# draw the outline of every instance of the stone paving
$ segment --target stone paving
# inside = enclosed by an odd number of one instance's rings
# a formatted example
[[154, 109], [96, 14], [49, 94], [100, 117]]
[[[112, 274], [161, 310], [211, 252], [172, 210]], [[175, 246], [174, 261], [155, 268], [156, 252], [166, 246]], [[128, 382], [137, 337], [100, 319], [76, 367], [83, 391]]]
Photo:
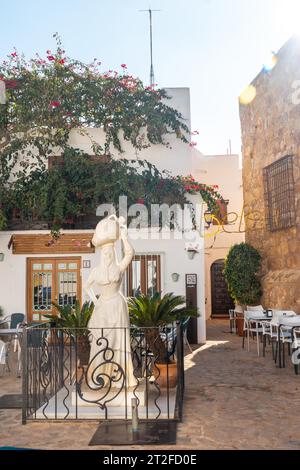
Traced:
[[[278, 369], [273, 362], [269, 347], [266, 358], [257, 358], [254, 342], [250, 353], [241, 349], [241, 339], [229, 333], [228, 322], [222, 321], [209, 321], [208, 326], [208, 340], [206, 345], [196, 348], [193, 354], [187, 354], [185, 361], [186, 375], [186, 390], [183, 422], [178, 426], [177, 445], [168, 448], [171, 449], [300, 449], [300, 376], [295, 376], [291, 363], [288, 357], [286, 369]], [[0, 410], [0, 446], [14, 446], [38, 449], [101, 449], [101, 447], [88, 447], [88, 443], [97, 427], [97, 423], [30, 423], [25, 426], [21, 426], [21, 414], [19, 410]], [[0, 394], [20, 392], [21, 380], [7, 375], [0, 378]], [[152, 449], [155, 447], [130, 447], [134, 449]]]

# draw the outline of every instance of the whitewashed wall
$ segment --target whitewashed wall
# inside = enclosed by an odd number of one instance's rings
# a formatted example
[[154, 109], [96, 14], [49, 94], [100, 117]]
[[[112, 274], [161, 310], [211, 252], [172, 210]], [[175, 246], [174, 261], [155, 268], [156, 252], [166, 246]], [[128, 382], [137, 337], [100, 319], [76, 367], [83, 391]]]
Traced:
[[228, 210], [230, 225], [223, 226], [226, 232], [223, 230], [214, 237], [217, 227], [213, 226], [205, 234], [205, 286], [206, 308], [206, 317], [210, 318], [212, 311], [211, 286], [211, 266], [215, 261], [225, 259], [231, 246], [235, 244], [242, 243], [245, 239], [244, 228], [243, 203], [242, 170], [240, 164], [240, 160], [238, 155], [220, 155], [204, 156], [195, 151], [193, 165], [194, 168], [193, 173], [198, 180], [213, 185], [219, 185], [219, 190], [225, 200], [229, 200]]
[[[198, 237], [200, 251], [193, 260], [189, 260], [186, 251], [186, 242], [182, 240], [136, 240], [132, 242], [136, 253], [159, 253], [162, 257], [162, 287], [164, 292], [172, 292], [176, 294], [185, 295], [185, 274], [198, 274], [198, 307], [201, 315], [198, 320], [198, 341], [202, 343], [206, 340], [205, 320], [204, 253], [204, 238]], [[13, 255], [7, 246], [11, 237], [15, 233], [35, 233], [37, 232], [0, 232], [0, 253], [4, 253], [4, 261], [0, 263], [0, 304], [4, 309], [6, 315], [15, 312], [26, 312], [26, 255]], [[153, 146], [138, 153], [128, 142], [123, 142], [125, 154], [118, 155], [114, 149], [115, 157], [132, 159], [136, 158], [145, 159], [154, 164], [161, 170], [167, 170], [176, 175], [187, 175], [193, 173], [195, 158], [195, 150], [181, 142], [175, 135], [171, 135], [167, 137], [172, 149], [160, 145]], [[190, 96], [188, 88], [171, 88], [166, 91], [173, 98], [166, 103], [182, 112], [186, 124], [190, 129]], [[71, 131], [70, 143], [73, 147], [82, 149], [88, 153], [92, 153], [91, 146], [91, 141], [87, 136], [83, 136], [77, 131]], [[100, 144], [104, 141], [103, 131], [99, 129], [89, 129], [90, 136]], [[82, 259], [91, 261], [91, 269], [98, 263], [99, 253], [94, 254], [81, 254]], [[81, 269], [83, 284], [89, 273], [90, 269]], [[172, 281], [171, 274], [177, 272], [180, 276], [178, 283]], [[74, 252], [73, 256], [81, 256]], [[48, 231], [38, 231], [43, 234]], [[42, 257], [40, 254], [35, 257]]]
[[[185, 274], [198, 274], [198, 286], [197, 291], [199, 311], [201, 315], [198, 320], [198, 342], [205, 342], [206, 336], [205, 326], [204, 283], [204, 260], [203, 239], [199, 238], [198, 243], [203, 246], [193, 260], [189, 260], [185, 249], [186, 245], [185, 240], [133, 240], [128, 232], [135, 250], [136, 254], [151, 253], [161, 255], [161, 282], [163, 293], [172, 292], [178, 295], [185, 295]], [[35, 232], [0, 232], [0, 252], [4, 254], [4, 261], [0, 263], [0, 304], [4, 309], [5, 316], [12, 313], [26, 313], [26, 259], [35, 257], [40, 258], [44, 255], [13, 255], [11, 249], [8, 249], [8, 245], [11, 235], [15, 233], [37, 233]], [[91, 269], [81, 269], [82, 281], [83, 286], [92, 268], [98, 264], [100, 257], [98, 249], [95, 254], [80, 254], [72, 253], [72, 256], [81, 256], [81, 260], [91, 260]], [[171, 274], [177, 272], [180, 276], [178, 282], [172, 281]], [[82, 298], [86, 301], [86, 294], [82, 291]], [[67, 255], [55, 255], [55, 257], [63, 257]], [[118, 249], [118, 256], [120, 257], [120, 250]], [[47, 233], [47, 231], [42, 231], [39, 233]], [[45, 255], [45, 257], [51, 257], [51, 255]]]
[[[115, 148], [111, 147], [112, 154], [117, 158], [122, 158], [146, 160], [157, 166], [161, 170], [167, 170], [176, 175], [187, 175], [191, 173], [193, 168], [193, 149], [188, 145], [177, 138], [175, 134], [166, 135], [166, 139], [170, 144], [171, 148], [167, 148], [162, 145], [154, 145], [141, 151], [136, 151], [129, 142], [122, 139], [122, 131], [120, 137], [124, 153], [120, 154]], [[190, 128], [190, 94], [188, 88], [168, 88], [166, 90], [171, 99], [166, 101], [168, 105], [179, 110], [183, 116], [185, 124]], [[70, 136], [70, 145], [76, 148], [83, 150], [87, 153], [92, 153], [92, 143], [90, 138], [81, 134], [79, 130], [72, 130]], [[104, 133], [102, 129], [93, 129], [89, 128], [87, 132], [94, 141], [101, 145], [104, 141]], [[190, 140], [190, 135], [185, 136]]]

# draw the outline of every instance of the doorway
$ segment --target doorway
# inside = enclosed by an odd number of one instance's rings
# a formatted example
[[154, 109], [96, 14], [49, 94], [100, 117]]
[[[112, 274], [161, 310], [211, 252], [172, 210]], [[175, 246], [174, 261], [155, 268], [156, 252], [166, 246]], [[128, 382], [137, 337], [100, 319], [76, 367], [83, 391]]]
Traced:
[[212, 318], [220, 318], [229, 317], [229, 310], [234, 308], [234, 303], [228, 291], [228, 289], [223, 272], [224, 268], [225, 260], [217, 260], [212, 264], [211, 269], [211, 288], [212, 310], [211, 314]]
[[70, 305], [74, 305], [77, 300], [81, 301], [81, 258], [66, 258], [27, 258], [27, 316], [28, 322], [37, 322], [47, 320], [44, 314], [51, 314], [55, 313], [55, 307], [51, 304], [54, 302], [61, 306]]

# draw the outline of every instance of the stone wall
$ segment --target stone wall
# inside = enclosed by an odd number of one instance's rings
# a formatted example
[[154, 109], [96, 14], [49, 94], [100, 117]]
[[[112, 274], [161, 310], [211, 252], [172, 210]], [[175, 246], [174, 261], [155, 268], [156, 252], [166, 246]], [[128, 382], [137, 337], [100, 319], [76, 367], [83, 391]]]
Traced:
[[[292, 309], [300, 314], [300, 105], [295, 100], [300, 100], [300, 71], [300, 43], [297, 39], [293, 38], [282, 47], [277, 56], [278, 62], [271, 72], [262, 71], [251, 84], [256, 88], [256, 97], [249, 105], [240, 105], [243, 148], [243, 177], [246, 231], [246, 241], [258, 249], [263, 258], [262, 274], [263, 294], [262, 302], [266, 307], [282, 309]], [[293, 169], [295, 185], [295, 198], [296, 210], [295, 227], [274, 232], [269, 231], [266, 222], [266, 210], [264, 200], [263, 168], [287, 155], [293, 155]]]

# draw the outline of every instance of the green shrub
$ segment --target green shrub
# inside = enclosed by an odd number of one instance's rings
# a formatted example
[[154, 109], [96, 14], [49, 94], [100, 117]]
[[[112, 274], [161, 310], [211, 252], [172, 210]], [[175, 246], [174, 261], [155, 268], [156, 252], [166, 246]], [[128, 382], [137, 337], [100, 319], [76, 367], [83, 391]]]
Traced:
[[246, 243], [243, 243], [232, 246], [225, 261], [224, 274], [230, 294], [237, 304], [244, 305], [254, 305], [259, 303], [262, 294], [261, 285], [259, 277], [259, 273], [261, 264], [261, 256], [255, 248]]

